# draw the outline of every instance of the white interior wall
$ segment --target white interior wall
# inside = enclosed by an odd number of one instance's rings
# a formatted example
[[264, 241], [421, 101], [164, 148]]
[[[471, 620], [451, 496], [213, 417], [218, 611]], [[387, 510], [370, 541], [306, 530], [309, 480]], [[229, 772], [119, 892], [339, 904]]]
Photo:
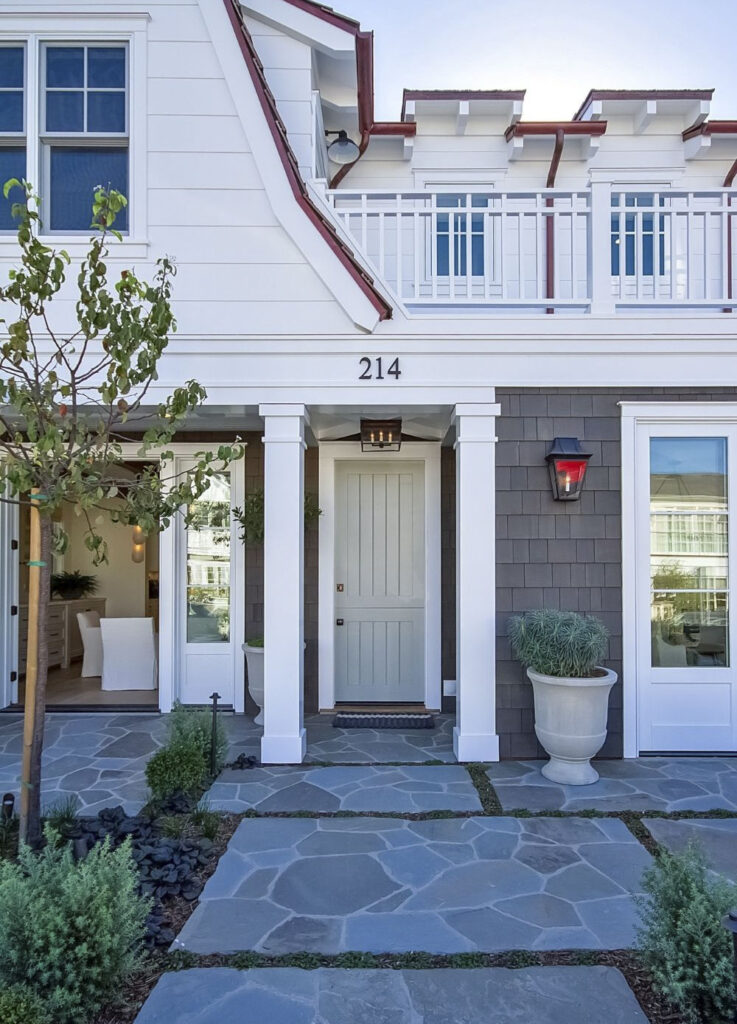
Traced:
[[77, 571], [97, 576], [99, 586], [94, 596], [107, 598], [106, 615], [113, 617], [139, 617], [145, 615], [146, 583], [146, 561], [137, 564], [132, 561], [132, 528], [113, 523], [108, 516], [102, 516], [96, 528], [108, 544], [108, 563], [95, 567], [92, 562], [92, 554], [84, 545], [86, 522], [84, 516], [76, 516], [74, 509], [70, 508], [64, 512], [64, 526], [69, 536], [69, 545], [64, 557], [64, 571]]

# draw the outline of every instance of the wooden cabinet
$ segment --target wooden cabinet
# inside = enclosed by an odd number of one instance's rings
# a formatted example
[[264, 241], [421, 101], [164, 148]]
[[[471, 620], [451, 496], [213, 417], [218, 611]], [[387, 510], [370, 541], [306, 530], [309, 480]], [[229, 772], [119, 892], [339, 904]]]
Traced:
[[[67, 668], [72, 659], [83, 656], [83, 646], [77, 620], [77, 613], [94, 610], [102, 617], [105, 617], [106, 598], [83, 598], [71, 600], [52, 600], [49, 605], [48, 627], [49, 659], [49, 667], [59, 666]], [[19, 668], [21, 675], [26, 669], [27, 638], [28, 632], [28, 605], [21, 605], [19, 609]]]

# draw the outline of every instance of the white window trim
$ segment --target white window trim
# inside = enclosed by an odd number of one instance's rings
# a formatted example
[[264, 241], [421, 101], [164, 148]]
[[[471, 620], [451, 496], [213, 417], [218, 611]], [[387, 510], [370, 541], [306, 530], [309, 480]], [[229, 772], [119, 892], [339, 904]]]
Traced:
[[[127, 43], [129, 67], [129, 138], [129, 233], [111, 247], [110, 258], [144, 258], [148, 255], [147, 192], [147, 53], [149, 13], [112, 12], [89, 14], [75, 5], [74, 17], [44, 8], [23, 12], [0, 13], [0, 42], [23, 42], [26, 46], [26, 127], [27, 177], [38, 190], [42, 183], [41, 102], [41, 69], [42, 47], [44, 43]], [[83, 256], [88, 248], [88, 235], [76, 233], [44, 233], [39, 236], [44, 243], [65, 248], [73, 258]], [[0, 240], [0, 258], [17, 255], [17, 242], [13, 235], [1, 235]]]
[[[689, 426], [718, 428], [737, 425], [737, 403], [729, 402], [653, 402], [647, 403], [621, 402], [621, 468], [622, 536], [623, 723], [623, 754], [625, 758], [638, 757], [640, 750], [638, 711], [638, 608], [637, 603], [638, 581], [638, 567], [648, 555], [638, 550], [637, 507], [638, 446], [637, 441], [639, 428], [645, 425], [660, 428], [670, 425], [685, 429]], [[736, 581], [732, 581], [731, 591], [735, 591]], [[730, 483], [730, 499], [734, 485]], [[736, 613], [733, 603], [731, 617]]]

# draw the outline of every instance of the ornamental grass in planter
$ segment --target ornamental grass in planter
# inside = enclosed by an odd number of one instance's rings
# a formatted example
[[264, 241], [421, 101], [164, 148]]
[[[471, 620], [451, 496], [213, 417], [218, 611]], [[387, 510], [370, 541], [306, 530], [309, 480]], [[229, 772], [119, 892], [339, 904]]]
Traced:
[[601, 748], [606, 738], [609, 693], [617, 678], [616, 673], [600, 665], [607, 650], [608, 630], [596, 617], [555, 610], [539, 610], [511, 618], [508, 632], [513, 652], [526, 669], [534, 691], [535, 733], [551, 759], [542, 768], [543, 775], [552, 781], [564, 784], [584, 785], [596, 782], [599, 776], [589, 761]]

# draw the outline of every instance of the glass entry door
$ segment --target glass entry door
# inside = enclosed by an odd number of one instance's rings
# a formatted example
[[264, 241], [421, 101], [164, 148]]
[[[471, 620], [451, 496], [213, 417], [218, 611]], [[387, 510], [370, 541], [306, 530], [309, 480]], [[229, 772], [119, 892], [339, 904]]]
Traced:
[[737, 685], [735, 681], [734, 619], [732, 557], [736, 546], [730, 498], [736, 476], [737, 433], [732, 425], [647, 424], [638, 429], [638, 676], [640, 749], [646, 751], [734, 751], [737, 747]]
[[[238, 503], [238, 492], [241, 488], [242, 467], [234, 464], [211, 480], [208, 488], [195, 504], [193, 522], [186, 528], [181, 520], [178, 525], [178, 582], [179, 602], [178, 631], [180, 641], [179, 700], [191, 704], [207, 703], [214, 690], [220, 694], [221, 702], [243, 710], [243, 658], [241, 647], [243, 640], [243, 544], [238, 538], [230, 510]], [[180, 470], [191, 467], [191, 460], [177, 459]]]

